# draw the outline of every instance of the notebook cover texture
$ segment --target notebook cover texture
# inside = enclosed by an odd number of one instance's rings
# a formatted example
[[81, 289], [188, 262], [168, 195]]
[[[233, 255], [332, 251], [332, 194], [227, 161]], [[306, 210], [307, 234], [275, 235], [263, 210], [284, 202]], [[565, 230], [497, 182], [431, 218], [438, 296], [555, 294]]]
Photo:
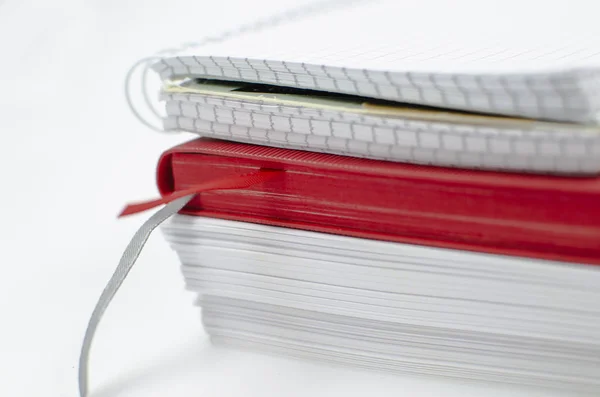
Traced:
[[195, 197], [180, 213], [186, 214], [257, 223], [365, 238], [463, 250], [581, 263], [600, 264], [600, 210], [597, 204], [600, 196], [600, 179], [516, 174], [413, 165], [251, 145], [204, 138], [200, 138], [170, 149], [162, 155], [157, 168], [157, 183], [162, 196], [206, 182], [253, 172], [263, 169], [284, 171], [266, 181], [247, 188], [204, 192]]

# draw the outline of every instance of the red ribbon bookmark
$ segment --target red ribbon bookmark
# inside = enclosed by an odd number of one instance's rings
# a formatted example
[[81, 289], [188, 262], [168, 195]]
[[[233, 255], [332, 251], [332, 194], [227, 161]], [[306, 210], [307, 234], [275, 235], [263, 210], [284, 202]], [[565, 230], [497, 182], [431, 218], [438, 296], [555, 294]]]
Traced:
[[246, 188], [256, 184], [261, 183], [283, 173], [285, 171], [275, 170], [260, 170], [254, 173], [218, 179], [193, 186], [187, 189], [176, 191], [166, 195], [161, 198], [127, 205], [119, 215], [121, 217], [137, 213], [151, 209], [160, 205], [166, 204], [176, 199], [190, 195], [213, 190], [222, 190]]

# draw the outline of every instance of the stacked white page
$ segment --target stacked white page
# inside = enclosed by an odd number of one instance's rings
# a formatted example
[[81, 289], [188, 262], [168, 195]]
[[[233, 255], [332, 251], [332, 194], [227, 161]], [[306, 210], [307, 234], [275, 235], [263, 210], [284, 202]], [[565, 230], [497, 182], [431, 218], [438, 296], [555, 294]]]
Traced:
[[515, 258], [353, 238], [283, 228], [176, 214], [162, 229], [167, 239], [180, 258], [187, 288], [197, 293], [205, 328], [216, 342], [388, 371], [409, 372], [514, 383], [591, 392], [600, 389], [600, 293], [597, 286], [600, 281], [600, 271], [594, 266]]
[[[474, 168], [577, 174], [599, 173], [600, 55], [600, 27], [597, 22], [598, 5], [585, 1], [521, 1], [431, 0], [409, 2], [381, 1], [352, 1], [345, 7], [325, 10], [319, 15], [246, 32], [219, 43], [188, 49], [162, 58], [152, 66], [166, 84], [161, 97], [167, 102], [166, 130], [183, 130], [240, 141], [396, 161]], [[313, 92], [292, 91], [294, 105], [278, 91], [275, 103], [259, 96], [232, 98], [217, 87], [203, 86], [206, 81], [264, 85], [255, 92], [272, 93], [270, 86], [342, 94], [329, 99], [339, 104], [315, 105]], [[359, 96], [369, 111], [346, 108], [348, 100], [356, 102]]]

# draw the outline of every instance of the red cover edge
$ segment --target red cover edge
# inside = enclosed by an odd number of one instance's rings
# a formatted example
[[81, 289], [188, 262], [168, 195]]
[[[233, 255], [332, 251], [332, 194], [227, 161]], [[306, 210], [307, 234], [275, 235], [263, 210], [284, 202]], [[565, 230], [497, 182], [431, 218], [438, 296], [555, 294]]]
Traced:
[[[353, 237], [467, 251], [490, 254], [525, 257], [556, 261], [600, 265], [600, 257], [582, 256], [552, 252], [535, 252], [517, 247], [510, 248], [504, 247], [498, 248], [454, 241], [437, 240], [342, 228], [329, 225], [320, 225], [300, 221], [282, 220], [252, 215], [244, 215], [204, 210], [200, 211], [186, 207], [179, 213], [190, 215], [261, 224], [348, 236]], [[162, 196], [172, 193], [175, 185], [172, 162], [173, 154], [178, 153], [200, 154], [230, 157], [240, 157], [251, 159], [268, 158], [269, 154], [286, 152], [286, 154], [294, 152], [294, 158], [288, 162], [302, 161], [308, 157], [317, 160], [326, 159], [332, 163], [341, 162], [375, 165], [384, 162], [318, 153], [296, 151], [229, 142], [206, 138], [199, 138], [174, 147], [163, 153], [158, 162], [156, 176], [157, 186]], [[500, 184], [523, 181], [520, 187], [526, 187], [528, 182], [535, 180], [541, 190], [553, 190], [550, 184], [543, 183], [553, 177], [530, 175], [523, 176], [516, 174], [487, 171], [475, 171], [455, 169], [442, 169], [450, 173], [461, 173], [474, 177], [469, 180], [470, 184], [484, 183], [490, 177]], [[585, 191], [579, 183], [586, 179], [572, 178], [573, 182], [562, 187], [568, 192]], [[600, 205], [600, 178], [593, 178], [594, 182], [591, 190], [598, 193]], [[405, 168], [422, 169], [430, 167], [406, 165]], [[226, 150], [231, 148], [240, 149], [236, 153]], [[590, 191], [589, 184], [586, 189]]]

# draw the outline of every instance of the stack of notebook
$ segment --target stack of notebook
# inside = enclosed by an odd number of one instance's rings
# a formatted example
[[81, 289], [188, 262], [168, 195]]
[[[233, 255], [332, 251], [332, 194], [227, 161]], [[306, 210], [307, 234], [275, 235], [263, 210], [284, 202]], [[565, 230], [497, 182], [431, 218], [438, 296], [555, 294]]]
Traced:
[[[180, 258], [187, 287], [198, 294], [204, 325], [215, 342], [390, 371], [421, 373], [592, 391], [600, 390], [600, 177], [600, 65], [598, 25], [593, 11], [568, 12], [569, 3], [438, 1], [417, 2], [382, 1], [359, 4], [290, 23], [161, 59], [152, 67], [164, 80], [165, 130], [192, 132], [203, 136], [165, 152], [158, 166], [158, 184], [163, 196], [237, 178], [250, 178], [239, 187], [224, 183], [225, 190], [202, 191], [162, 228]], [[459, 22], [459, 10], [486, 17]]]

